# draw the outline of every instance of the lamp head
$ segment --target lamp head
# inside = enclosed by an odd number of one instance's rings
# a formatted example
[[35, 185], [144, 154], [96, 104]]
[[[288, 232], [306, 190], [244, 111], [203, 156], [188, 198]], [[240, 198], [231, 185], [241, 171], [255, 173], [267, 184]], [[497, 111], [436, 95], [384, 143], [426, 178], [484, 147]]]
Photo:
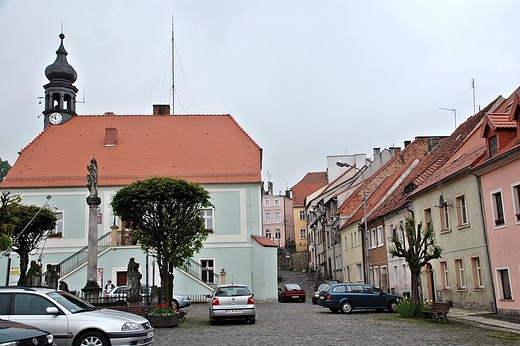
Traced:
[[343, 161], [337, 161], [336, 164], [339, 167], [352, 167], [351, 165]]

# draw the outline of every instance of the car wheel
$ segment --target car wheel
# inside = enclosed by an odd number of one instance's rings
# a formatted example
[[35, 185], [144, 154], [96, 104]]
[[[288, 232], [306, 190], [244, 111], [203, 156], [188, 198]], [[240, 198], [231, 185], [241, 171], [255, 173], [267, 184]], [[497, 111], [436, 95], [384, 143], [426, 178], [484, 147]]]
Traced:
[[171, 304], [173, 309], [176, 310], [180, 309], [179, 308], [179, 304], [176, 300], [172, 300]]
[[74, 344], [77, 346], [88, 346], [92, 345], [101, 346], [106, 346], [110, 345], [106, 337], [102, 333], [95, 331], [90, 331], [77, 337], [77, 342]]
[[282, 300], [281, 296], [278, 296], [278, 302], [282, 302]]
[[337, 308], [329, 308], [330, 311], [334, 313], [336, 313], [340, 310]]
[[255, 324], [256, 320], [257, 319], [253, 318], [249, 320], [250, 324]]
[[393, 312], [397, 312], [397, 301], [393, 300], [391, 301], [390, 301], [388, 305], [388, 309], [389, 311], [395, 313]]
[[352, 311], [352, 306], [351, 302], [347, 301], [346, 301], [342, 303], [340, 307], [342, 313], [348, 314], [349, 313]]

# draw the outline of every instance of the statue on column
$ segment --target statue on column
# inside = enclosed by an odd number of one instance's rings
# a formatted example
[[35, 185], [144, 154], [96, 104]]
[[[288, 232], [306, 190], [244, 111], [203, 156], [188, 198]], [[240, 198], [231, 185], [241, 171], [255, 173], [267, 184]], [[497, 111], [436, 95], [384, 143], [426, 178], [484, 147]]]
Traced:
[[30, 267], [27, 273], [27, 275], [29, 286], [41, 286], [42, 282], [41, 279], [42, 275], [41, 266], [37, 264], [36, 260], [32, 260], [31, 263]]
[[135, 260], [132, 256], [128, 264], [127, 271], [127, 302], [136, 302], [141, 300], [141, 285], [140, 281], [143, 275], [139, 271], [139, 263], [135, 262]]
[[90, 192], [90, 196], [88, 197], [98, 197], [98, 171], [97, 162], [95, 158], [91, 158], [91, 163], [87, 168], [89, 172], [87, 176], [87, 186]]
[[47, 271], [45, 275], [45, 285], [48, 287], [56, 289], [58, 288], [58, 280], [59, 276], [55, 268], [55, 266], [51, 264], [47, 264]]

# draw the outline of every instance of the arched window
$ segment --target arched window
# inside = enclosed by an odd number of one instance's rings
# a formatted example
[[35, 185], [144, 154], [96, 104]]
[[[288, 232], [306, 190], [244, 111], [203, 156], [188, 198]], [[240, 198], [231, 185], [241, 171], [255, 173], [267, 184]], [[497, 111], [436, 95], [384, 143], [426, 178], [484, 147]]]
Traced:
[[265, 232], [265, 236], [269, 239], [273, 238], [272, 237], [272, 235], [270, 229], [267, 229]]
[[275, 233], [275, 239], [281, 239], [281, 233], [279, 228], [276, 228]]

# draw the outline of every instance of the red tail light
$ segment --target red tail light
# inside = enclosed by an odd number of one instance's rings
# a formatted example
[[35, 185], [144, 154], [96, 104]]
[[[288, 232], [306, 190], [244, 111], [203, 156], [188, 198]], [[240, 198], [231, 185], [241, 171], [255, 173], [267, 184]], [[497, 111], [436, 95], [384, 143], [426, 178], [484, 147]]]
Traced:
[[218, 298], [213, 298], [212, 303], [212, 305], [220, 305], [219, 300]]
[[252, 296], [248, 297], [247, 305], [248, 304], [254, 304], [254, 300], [253, 296]]
[[331, 299], [331, 295], [329, 294], [326, 295], [326, 300], [330, 300]]

